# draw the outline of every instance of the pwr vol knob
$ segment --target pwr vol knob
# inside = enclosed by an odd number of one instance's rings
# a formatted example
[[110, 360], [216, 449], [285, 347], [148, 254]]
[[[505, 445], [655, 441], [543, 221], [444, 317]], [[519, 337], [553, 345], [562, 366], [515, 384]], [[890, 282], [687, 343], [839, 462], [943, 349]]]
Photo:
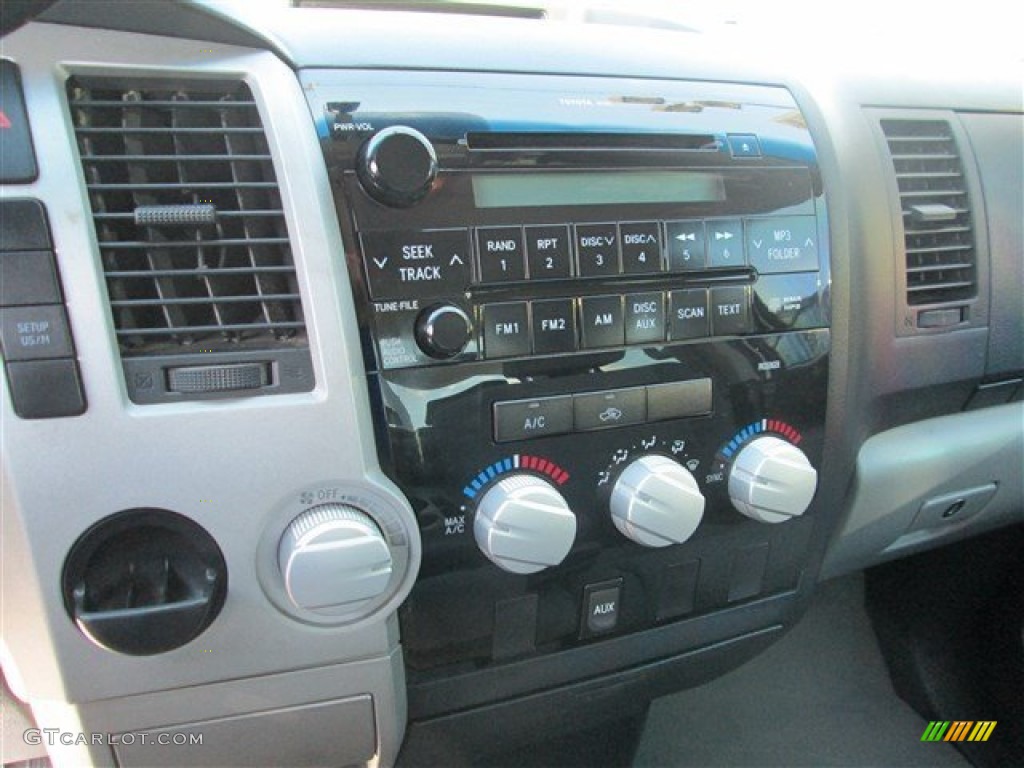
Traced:
[[474, 535], [480, 549], [487, 558], [506, 571], [518, 574], [530, 574], [558, 564], [564, 559], [571, 549], [576, 536], [576, 518], [562, 495], [549, 483], [531, 475], [516, 473], [498, 482], [485, 493], [478, 506], [474, 522]]
[[409, 208], [421, 201], [430, 191], [438, 173], [437, 157], [429, 140], [420, 132], [406, 126], [393, 126], [377, 132], [363, 146], [357, 160], [356, 169], [359, 180], [366, 192], [377, 201], [390, 207]]

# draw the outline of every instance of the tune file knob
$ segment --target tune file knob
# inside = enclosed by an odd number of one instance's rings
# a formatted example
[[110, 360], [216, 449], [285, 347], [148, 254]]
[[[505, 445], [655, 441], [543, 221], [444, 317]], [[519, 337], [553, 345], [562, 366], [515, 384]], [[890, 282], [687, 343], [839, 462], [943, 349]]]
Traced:
[[392, 573], [392, 556], [382, 532], [372, 518], [356, 508], [342, 504], [326, 504], [308, 509], [293, 520], [282, 536], [278, 550], [278, 563], [289, 599], [299, 608], [330, 615], [355, 611], [385, 592]]
[[424, 309], [416, 319], [414, 333], [417, 344], [424, 354], [436, 359], [448, 359], [459, 355], [466, 347], [472, 332], [472, 322], [468, 315], [459, 307], [453, 304], [439, 304]]
[[575, 539], [577, 522], [564, 497], [549, 483], [535, 476], [517, 473], [499, 481], [485, 493], [477, 508], [474, 523], [474, 537], [483, 554], [504, 570], [519, 574], [534, 573], [560, 563], [569, 552]]
[[705, 501], [692, 474], [684, 467], [665, 456], [647, 455], [635, 460], [627, 466], [614, 485], [610, 500], [612, 521], [620, 532], [635, 542], [648, 547], [662, 547], [686, 541], [695, 531], [703, 516]]
[[787, 441], [771, 436], [761, 436], [744, 446], [734, 460], [729, 472], [728, 489], [732, 503], [739, 512], [755, 520], [767, 523], [779, 523], [803, 514], [809, 505], [816, 491], [817, 473], [801, 450]]
[[366, 192], [376, 200], [390, 207], [405, 208], [414, 206], [428, 194], [438, 173], [437, 157], [429, 139], [414, 129], [403, 126], [392, 126], [376, 133], [361, 147], [356, 166], [357, 175]]

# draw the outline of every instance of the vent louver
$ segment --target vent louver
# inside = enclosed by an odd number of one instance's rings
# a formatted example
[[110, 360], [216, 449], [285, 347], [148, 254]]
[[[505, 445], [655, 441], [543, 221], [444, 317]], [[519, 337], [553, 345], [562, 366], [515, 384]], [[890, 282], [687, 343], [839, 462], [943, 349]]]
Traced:
[[905, 239], [907, 305], [912, 306], [961, 302], [976, 295], [976, 262], [969, 201], [960, 155], [949, 123], [943, 120], [916, 120], [889, 119], [880, 121], [896, 174], [901, 204]]
[[[258, 110], [248, 87], [242, 82], [109, 78], [73, 78], [68, 85], [69, 101], [121, 354], [124, 362], [141, 358], [204, 354], [207, 361], [259, 360], [268, 365], [278, 360], [272, 355], [251, 355], [258, 350], [308, 350], [302, 309], [277, 180]], [[148, 386], [159, 390], [165, 385], [166, 365]]]

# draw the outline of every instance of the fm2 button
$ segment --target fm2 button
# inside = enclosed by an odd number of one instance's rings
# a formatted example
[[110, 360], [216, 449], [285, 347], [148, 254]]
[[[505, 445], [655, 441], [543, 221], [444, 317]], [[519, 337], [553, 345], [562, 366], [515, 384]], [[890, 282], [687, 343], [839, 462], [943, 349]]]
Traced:
[[611, 632], [617, 628], [620, 618], [622, 578], [589, 585], [584, 588], [582, 622], [581, 620], [580, 638], [584, 639]]

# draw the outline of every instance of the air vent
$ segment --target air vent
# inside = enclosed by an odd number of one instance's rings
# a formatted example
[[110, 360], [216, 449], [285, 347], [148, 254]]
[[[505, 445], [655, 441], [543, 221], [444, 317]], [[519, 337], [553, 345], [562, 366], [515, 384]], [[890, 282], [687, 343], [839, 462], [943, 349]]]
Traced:
[[942, 120], [889, 120], [881, 120], [882, 130], [887, 140], [897, 179], [901, 203], [905, 238], [907, 304], [911, 306], [959, 303], [976, 295], [976, 263], [969, 202], [961, 161], [950, 124]]
[[[254, 364], [268, 372], [266, 390], [310, 390], [312, 383], [303, 314], [276, 176], [257, 107], [247, 86], [242, 82], [135, 80], [119, 78], [76, 78], [69, 81], [68, 94], [119, 346], [134, 400], [162, 400], [165, 396], [203, 396], [202, 392], [174, 393], [172, 372], [191, 365]], [[159, 365], [138, 362], [159, 358]]]

